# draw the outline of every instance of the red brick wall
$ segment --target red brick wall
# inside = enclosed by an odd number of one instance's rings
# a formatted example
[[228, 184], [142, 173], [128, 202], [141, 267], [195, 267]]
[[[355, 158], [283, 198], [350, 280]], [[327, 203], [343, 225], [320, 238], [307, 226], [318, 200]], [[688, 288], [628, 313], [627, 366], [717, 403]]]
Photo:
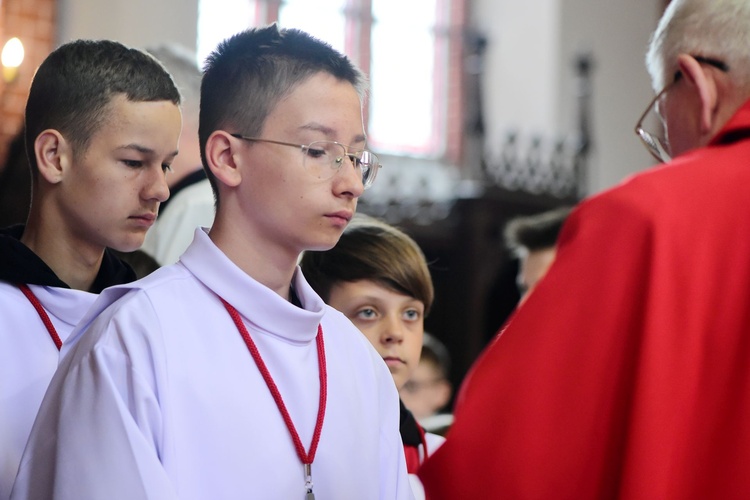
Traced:
[[24, 109], [29, 86], [35, 70], [53, 48], [55, 37], [56, 0], [0, 0], [0, 51], [9, 38], [18, 37], [24, 45], [25, 56], [16, 81], [7, 83], [0, 77], [0, 165], [4, 163], [7, 145], [12, 138], [22, 129]]

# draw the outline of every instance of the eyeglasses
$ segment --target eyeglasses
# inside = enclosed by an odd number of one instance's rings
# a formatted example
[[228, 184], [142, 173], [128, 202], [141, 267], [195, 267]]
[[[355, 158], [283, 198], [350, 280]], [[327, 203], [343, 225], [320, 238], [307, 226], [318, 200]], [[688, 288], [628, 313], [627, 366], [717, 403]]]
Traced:
[[306, 145], [244, 136], [240, 134], [230, 134], [236, 138], [253, 142], [262, 142], [299, 148], [303, 154], [303, 167], [315, 176], [322, 179], [330, 179], [339, 171], [347, 157], [351, 159], [354, 168], [360, 171], [364, 190], [372, 185], [381, 166], [375, 153], [365, 150], [349, 152], [347, 146], [333, 141], [316, 141]]
[[[673, 81], [665, 86], [652, 100], [638, 121], [635, 127], [635, 131], [651, 155], [660, 162], [667, 162], [671, 160], [670, 148], [665, 133], [664, 122], [658, 111], [658, 104], [663, 96], [682, 78], [682, 72], [678, 70], [675, 74]], [[716, 59], [699, 56], [691, 56], [698, 62], [712, 66], [724, 72], [729, 72], [729, 66], [725, 63]], [[646, 123], [648, 118], [654, 111], [658, 118], [650, 121], [648, 125]]]

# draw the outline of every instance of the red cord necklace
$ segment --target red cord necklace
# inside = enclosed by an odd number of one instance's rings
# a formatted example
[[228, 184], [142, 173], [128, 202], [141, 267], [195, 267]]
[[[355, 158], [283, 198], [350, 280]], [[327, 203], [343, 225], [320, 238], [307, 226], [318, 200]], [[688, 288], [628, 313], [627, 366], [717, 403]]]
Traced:
[[305, 480], [306, 500], [314, 500], [313, 487], [311, 475], [311, 468], [316, 452], [320, 437], [325, 415], [327, 395], [327, 378], [326, 363], [322, 328], [319, 324], [316, 338], [319, 370], [320, 388], [319, 405], [315, 428], [309, 452], [306, 452], [293, 422], [281, 395], [256, 346], [245, 326], [237, 310], [223, 298], [219, 297], [235, 324], [260, 372], [282, 416], [294, 443], [297, 454], [304, 467]]
[[58, 351], [62, 348], [62, 341], [59, 336], [47, 313], [36, 296], [26, 284], [18, 284], [18, 287], [27, 298], [36, 310], [39, 316], [44, 324]]

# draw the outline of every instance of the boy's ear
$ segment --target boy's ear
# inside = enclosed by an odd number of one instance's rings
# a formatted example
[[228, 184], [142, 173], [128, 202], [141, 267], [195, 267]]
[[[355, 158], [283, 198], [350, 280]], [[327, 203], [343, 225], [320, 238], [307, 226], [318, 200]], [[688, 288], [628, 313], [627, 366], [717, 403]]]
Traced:
[[72, 163], [72, 151], [70, 145], [58, 130], [48, 129], [40, 133], [35, 140], [34, 145], [34, 150], [39, 173], [48, 183], [55, 184], [60, 183]]
[[217, 130], [212, 133], [206, 141], [205, 150], [205, 155], [208, 166], [216, 178], [222, 183], [231, 187], [235, 187], [241, 183], [241, 173], [239, 166], [242, 160], [239, 154], [240, 140], [233, 137], [225, 131]]

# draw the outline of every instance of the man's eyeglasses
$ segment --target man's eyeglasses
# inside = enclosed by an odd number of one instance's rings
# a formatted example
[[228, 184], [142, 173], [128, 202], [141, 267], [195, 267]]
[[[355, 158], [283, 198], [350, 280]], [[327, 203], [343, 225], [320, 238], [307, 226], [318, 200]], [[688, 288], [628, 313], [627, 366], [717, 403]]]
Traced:
[[[635, 127], [635, 131], [651, 155], [660, 162], [667, 162], [671, 160], [670, 150], [666, 136], [663, 119], [658, 114], [658, 104], [663, 96], [682, 78], [682, 72], [678, 70], [675, 74], [672, 82], [668, 84], [655, 96], [639, 119]], [[699, 56], [691, 56], [698, 62], [712, 66], [724, 72], [729, 72], [729, 66], [725, 63], [719, 60], [711, 58]], [[657, 115], [658, 119], [647, 120], [652, 113]]]
[[299, 148], [303, 155], [303, 167], [315, 176], [322, 179], [328, 179], [334, 176], [344, 164], [346, 157], [350, 158], [355, 169], [360, 170], [364, 190], [372, 185], [381, 166], [377, 157], [374, 153], [366, 150], [349, 152], [347, 146], [333, 141], [316, 141], [306, 145], [244, 136], [240, 134], [230, 134], [236, 138], [253, 142], [262, 142]]

